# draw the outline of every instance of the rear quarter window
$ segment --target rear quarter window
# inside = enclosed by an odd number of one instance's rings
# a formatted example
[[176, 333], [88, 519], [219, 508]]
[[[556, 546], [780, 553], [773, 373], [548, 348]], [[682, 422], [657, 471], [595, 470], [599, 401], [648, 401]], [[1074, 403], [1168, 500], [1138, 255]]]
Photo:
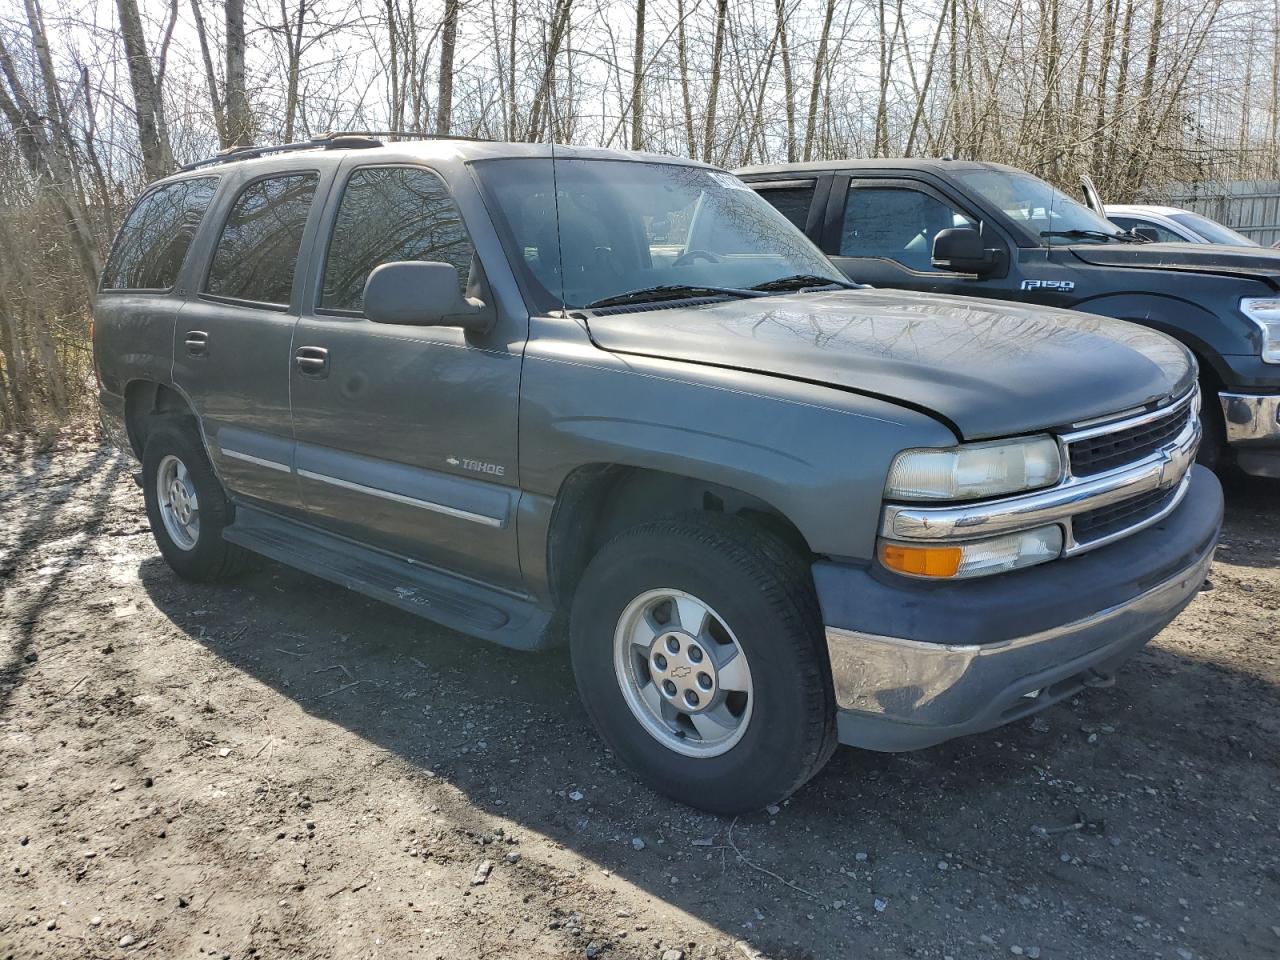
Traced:
[[202, 177], [180, 181], [156, 188], [143, 195], [128, 215], [118, 235], [104, 270], [101, 285], [103, 290], [167, 290], [173, 287], [205, 212], [217, 189], [218, 177]]

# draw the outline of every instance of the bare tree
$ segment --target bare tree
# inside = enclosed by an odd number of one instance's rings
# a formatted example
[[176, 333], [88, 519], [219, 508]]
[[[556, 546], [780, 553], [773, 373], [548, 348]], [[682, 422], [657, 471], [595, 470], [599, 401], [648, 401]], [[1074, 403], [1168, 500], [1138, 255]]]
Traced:
[[227, 138], [230, 144], [249, 144], [252, 140], [252, 123], [245, 85], [245, 33], [243, 0], [225, 0], [226, 52]]
[[439, 86], [437, 102], [436, 133], [442, 135], [450, 132], [452, 116], [455, 52], [460, 4], [460, 0], [446, 0], [445, 10], [441, 34], [441, 45], [439, 75]]

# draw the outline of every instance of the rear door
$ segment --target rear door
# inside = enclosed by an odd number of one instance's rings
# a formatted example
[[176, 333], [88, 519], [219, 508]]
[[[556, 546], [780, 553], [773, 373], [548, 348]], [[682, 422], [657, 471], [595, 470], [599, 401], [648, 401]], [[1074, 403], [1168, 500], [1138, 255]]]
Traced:
[[750, 181], [749, 185], [797, 227], [816, 241], [820, 238], [831, 177], [827, 174], [817, 177], [780, 179], [764, 181]]
[[458, 327], [375, 324], [363, 314], [363, 288], [369, 273], [380, 263], [411, 260], [444, 261], [458, 268], [460, 284], [487, 299], [471, 236], [445, 180], [425, 165], [371, 164], [359, 157], [344, 161], [325, 217], [326, 227], [313, 261], [317, 276], [308, 282], [310, 298], [296, 331], [290, 375], [299, 482], [310, 522], [378, 547], [508, 587], [519, 584], [514, 518], [518, 494], [516, 434], [521, 360], [529, 317], [502, 317], [490, 333], [469, 333]]
[[300, 506], [293, 470], [294, 449], [289, 399], [290, 349], [300, 296], [295, 279], [300, 251], [315, 228], [313, 211], [322, 176], [315, 169], [297, 169], [248, 178], [242, 171], [226, 188], [220, 203], [221, 224], [196, 296], [187, 305], [175, 329], [174, 377], [200, 416], [215, 467], [227, 488], [238, 496], [286, 508]]

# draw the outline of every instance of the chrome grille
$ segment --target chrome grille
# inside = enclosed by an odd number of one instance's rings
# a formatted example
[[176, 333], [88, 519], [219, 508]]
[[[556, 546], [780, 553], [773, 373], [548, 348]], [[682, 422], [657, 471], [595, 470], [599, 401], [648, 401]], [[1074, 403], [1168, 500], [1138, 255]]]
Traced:
[[1136, 526], [1162, 513], [1180, 495], [1180, 487], [1171, 489], [1150, 491], [1109, 506], [1084, 512], [1072, 518], [1073, 537], [1078, 545], [1085, 546]]
[[1192, 403], [1184, 402], [1174, 409], [1152, 419], [1111, 432], [1083, 437], [1068, 444], [1069, 461], [1072, 474], [1077, 477], [1092, 476], [1143, 458], [1170, 442], [1183, 430], [1194, 411]]

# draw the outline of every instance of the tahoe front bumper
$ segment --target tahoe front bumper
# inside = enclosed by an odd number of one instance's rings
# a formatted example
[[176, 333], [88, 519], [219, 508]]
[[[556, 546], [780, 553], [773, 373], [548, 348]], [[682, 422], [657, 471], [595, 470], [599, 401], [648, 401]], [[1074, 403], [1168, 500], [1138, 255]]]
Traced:
[[1214, 554], [1222, 519], [1222, 491], [1212, 472], [1193, 466], [1186, 495], [1174, 511], [1144, 530], [1095, 551], [988, 579], [941, 583], [909, 580], [876, 568], [829, 561], [814, 563], [813, 572], [824, 619], [842, 743], [883, 751], [911, 750], [986, 730], [1039, 711], [1090, 686], [1110, 685], [1117, 668], [1175, 618], [1201, 588]]
[[1237, 463], [1244, 472], [1254, 475], [1280, 478], [1280, 395], [1258, 395], [1223, 392], [1219, 395], [1222, 404], [1227, 440], [1235, 451]]

